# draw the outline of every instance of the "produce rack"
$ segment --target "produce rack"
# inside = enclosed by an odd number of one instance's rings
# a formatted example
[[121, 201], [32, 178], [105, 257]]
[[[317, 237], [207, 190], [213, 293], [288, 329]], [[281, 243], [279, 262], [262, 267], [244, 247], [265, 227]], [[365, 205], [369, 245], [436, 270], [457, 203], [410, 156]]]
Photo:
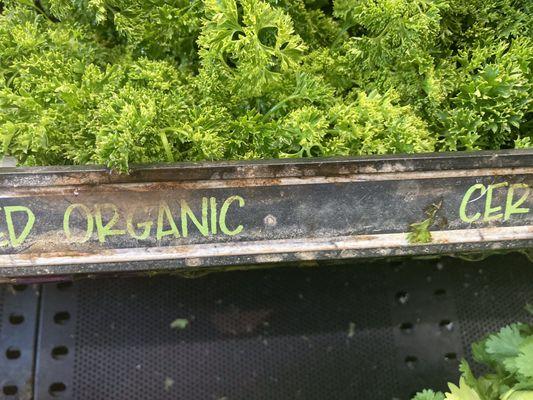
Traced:
[[118, 175], [104, 169], [92, 167], [8, 168], [0, 171], [0, 193], [2, 212], [0, 219], [0, 277], [6, 281], [21, 278], [169, 270], [195, 271], [206, 268], [409, 255], [423, 255], [533, 248], [533, 215], [530, 188], [533, 183], [533, 150], [519, 151], [439, 154], [366, 158], [214, 163], [164, 165], [134, 168], [130, 175]]
[[524, 304], [533, 302], [533, 267], [526, 254], [533, 248], [532, 198], [533, 150], [352, 158], [183, 164], [135, 167], [129, 175], [118, 175], [97, 167], [0, 168], [0, 338], [0, 398], [13, 399], [307, 399], [409, 399], [413, 393], [427, 387], [444, 390], [446, 381], [456, 381], [460, 358], [470, 358], [469, 343], [506, 324], [527, 319]]

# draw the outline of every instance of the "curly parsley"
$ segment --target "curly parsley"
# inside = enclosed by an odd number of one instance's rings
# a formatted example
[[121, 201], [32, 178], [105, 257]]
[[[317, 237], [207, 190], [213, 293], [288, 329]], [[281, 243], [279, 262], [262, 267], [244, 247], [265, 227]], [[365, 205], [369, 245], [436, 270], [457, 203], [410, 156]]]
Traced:
[[15, 156], [21, 165], [79, 164], [98, 163], [126, 173], [131, 163], [167, 161], [300, 157], [531, 147], [532, 135], [533, 8], [529, 0], [304, 0], [6, 0], [0, 3], [0, 142], [3, 154]]

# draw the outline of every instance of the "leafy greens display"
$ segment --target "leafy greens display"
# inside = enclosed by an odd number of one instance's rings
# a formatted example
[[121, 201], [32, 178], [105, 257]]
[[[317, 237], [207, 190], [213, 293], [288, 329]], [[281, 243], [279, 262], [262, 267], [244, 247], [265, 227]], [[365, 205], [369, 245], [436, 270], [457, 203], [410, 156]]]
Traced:
[[24, 165], [103, 163], [125, 173], [132, 162], [324, 156], [529, 147], [532, 143], [533, 2], [529, 0], [309, 0], [6, 0], [0, 3], [0, 137], [3, 153], [15, 156]]

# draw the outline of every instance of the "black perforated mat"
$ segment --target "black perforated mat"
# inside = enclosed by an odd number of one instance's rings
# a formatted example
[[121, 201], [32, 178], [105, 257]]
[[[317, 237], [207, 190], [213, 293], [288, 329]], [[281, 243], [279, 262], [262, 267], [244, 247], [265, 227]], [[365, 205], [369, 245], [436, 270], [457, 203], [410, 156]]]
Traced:
[[39, 287], [25, 285], [5, 286], [0, 286], [0, 399], [31, 399], [33, 392], [34, 352], [36, 329], [36, 323], [38, 311]]
[[[282, 269], [278, 270], [217, 274], [198, 279], [160, 278], [80, 283], [77, 306], [76, 345], [72, 396], [79, 399], [126, 398], [131, 399], [164, 398], [195, 399], [294, 399], [328, 398], [351, 399], [355, 391], [385, 399], [393, 396], [397, 378], [391, 358], [394, 354], [393, 334], [390, 328], [390, 299], [384, 294], [386, 278], [383, 269], [362, 268], [356, 271], [346, 268], [324, 270]], [[178, 318], [188, 322], [185, 329], [171, 329], [171, 323]]]
[[457, 379], [457, 365], [463, 356], [469, 357], [467, 344], [510, 322], [528, 320], [523, 305], [533, 302], [533, 266], [525, 257], [507, 254], [476, 263], [452, 259], [361, 264], [300, 268], [290, 267], [265, 270], [219, 273], [193, 279], [174, 276], [79, 281], [73, 284], [43, 284], [41, 299], [39, 337], [37, 343], [35, 399], [204, 399], [208, 400], [261, 399], [406, 399], [414, 392], [425, 387], [444, 389], [446, 381]]

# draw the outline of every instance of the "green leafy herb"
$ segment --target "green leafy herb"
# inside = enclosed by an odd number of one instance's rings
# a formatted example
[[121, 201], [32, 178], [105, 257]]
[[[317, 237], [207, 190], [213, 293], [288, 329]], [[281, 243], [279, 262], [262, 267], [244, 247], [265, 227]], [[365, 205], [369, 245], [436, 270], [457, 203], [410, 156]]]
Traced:
[[462, 373], [459, 385], [449, 384], [450, 391], [444, 394], [426, 390], [417, 394], [412, 400], [528, 400], [533, 399], [533, 325], [519, 324], [514, 324], [503, 328], [498, 333], [492, 334], [480, 342], [473, 344], [472, 351], [474, 359], [488, 367], [490, 371], [486, 374], [476, 378], [472, 372], [467, 362], [463, 360], [460, 369]]
[[3, 0], [0, 15], [0, 143], [2, 154], [15, 156], [20, 165], [79, 164], [99, 163], [126, 173], [132, 163], [201, 160], [326, 156], [532, 147], [533, 6], [529, 0], [296, 0]]

